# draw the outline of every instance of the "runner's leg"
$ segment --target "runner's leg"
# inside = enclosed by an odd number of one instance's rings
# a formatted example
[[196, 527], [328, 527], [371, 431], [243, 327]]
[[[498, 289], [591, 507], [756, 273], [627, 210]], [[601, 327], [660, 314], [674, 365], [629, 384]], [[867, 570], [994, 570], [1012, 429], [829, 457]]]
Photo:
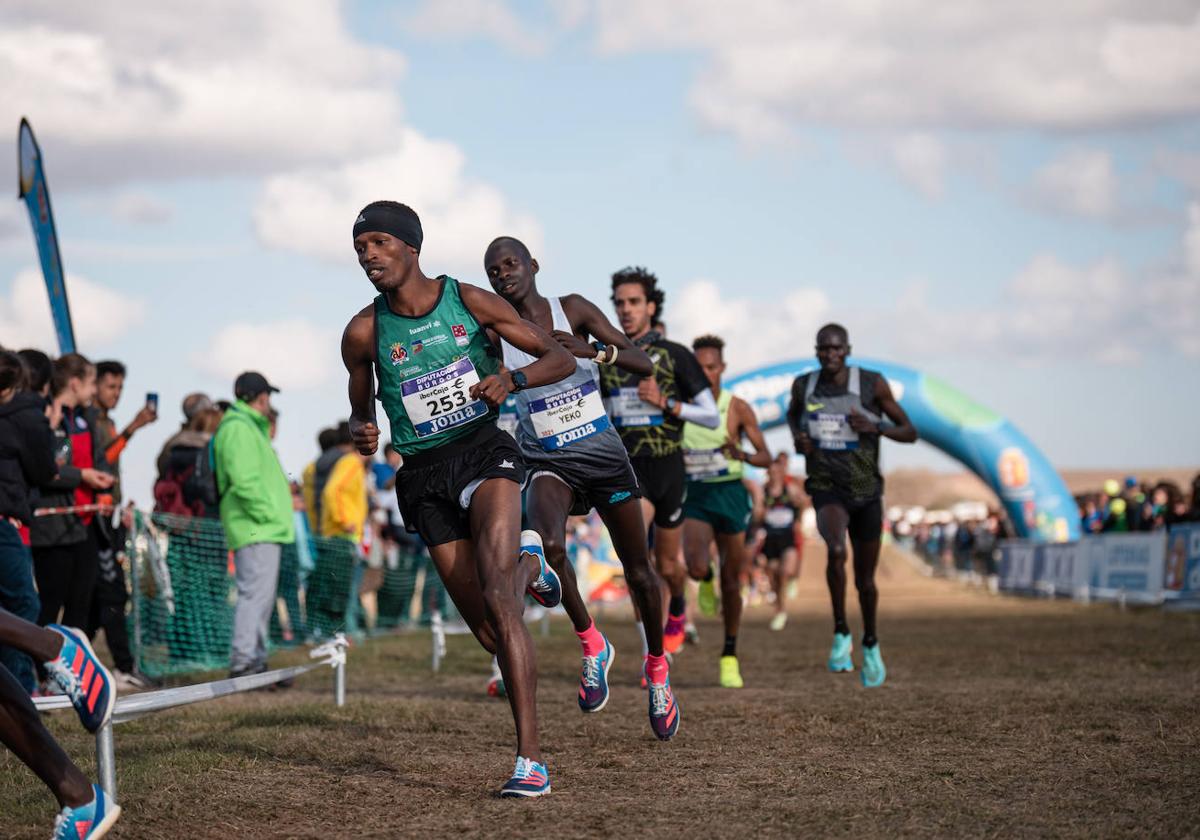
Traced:
[[541, 536], [546, 559], [558, 574], [563, 587], [562, 604], [577, 633], [585, 631], [591, 624], [591, 618], [579, 590], [574, 570], [567, 557], [565, 526], [574, 495], [570, 487], [561, 480], [550, 475], [542, 474], [534, 478], [528, 491], [526, 513], [530, 528]]
[[877, 640], [876, 631], [876, 619], [878, 599], [878, 592], [875, 580], [881, 545], [880, 540], [864, 541], [857, 541], [852, 542], [853, 550], [853, 565], [855, 585], [858, 593], [864, 628], [863, 635], [864, 647], [874, 646]]
[[642, 506], [628, 501], [614, 506], [598, 510], [609, 533], [615, 551], [622, 564], [626, 581], [636, 610], [645, 622], [645, 634], [649, 655], [662, 656], [663, 610], [662, 589], [657, 575], [650, 564]]
[[469, 514], [475, 549], [475, 562], [487, 618], [496, 631], [499, 663], [504, 674], [507, 695], [515, 718], [518, 742], [517, 755], [541, 763], [537, 726], [536, 701], [537, 672], [534, 643], [523, 618], [525, 590], [540, 567], [532, 566], [519, 555], [521, 523], [521, 499], [519, 485], [507, 479], [489, 478], [479, 485], [472, 498]]
[[817, 524], [818, 530], [827, 546], [827, 560], [826, 579], [830, 593], [835, 629], [835, 633], [849, 634], [849, 628], [846, 620], [845, 603], [846, 577], [845, 565], [846, 559], [846, 535], [849, 519], [848, 513], [842, 505], [835, 503], [828, 503], [821, 506], [817, 513]]
[[716, 534], [716, 540], [721, 558], [720, 580], [721, 590], [721, 601], [725, 632], [725, 646], [722, 656], [736, 656], [736, 638], [738, 634], [743, 607], [741, 593], [741, 578], [746, 555], [744, 531], [733, 534]]

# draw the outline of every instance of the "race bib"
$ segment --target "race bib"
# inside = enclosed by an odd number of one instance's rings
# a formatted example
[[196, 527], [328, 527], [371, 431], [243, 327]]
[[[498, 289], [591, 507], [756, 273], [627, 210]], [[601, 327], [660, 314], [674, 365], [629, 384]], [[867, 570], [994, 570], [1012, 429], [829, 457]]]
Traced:
[[531, 422], [540, 444], [545, 451], [554, 451], [596, 434], [610, 427], [610, 422], [594, 382], [587, 381], [580, 385], [544, 398], [531, 400], [529, 404]]
[[808, 434], [821, 450], [849, 450], [858, 448], [859, 442], [859, 435], [849, 426], [848, 415], [821, 412], [808, 414]]
[[729, 464], [727, 459], [720, 449], [713, 449], [709, 450], [684, 450], [684, 456], [685, 470], [689, 480], [700, 480], [720, 477], [729, 475]]
[[764, 521], [767, 527], [773, 529], [783, 529], [793, 527], [795, 519], [795, 512], [791, 507], [783, 506], [775, 506], [766, 510], [764, 517]]
[[470, 389], [481, 381], [471, 359], [465, 357], [444, 367], [401, 382], [401, 394], [404, 407], [417, 437], [422, 438], [438, 434], [466, 424], [489, 412], [485, 403], [470, 396]]
[[663, 424], [664, 420], [662, 410], [640, 399], [636, 386], [632, 388], [624, 387], [612, 392], [607, 400], [609, 413], [614, 424], [618, 427], [658, 426]]

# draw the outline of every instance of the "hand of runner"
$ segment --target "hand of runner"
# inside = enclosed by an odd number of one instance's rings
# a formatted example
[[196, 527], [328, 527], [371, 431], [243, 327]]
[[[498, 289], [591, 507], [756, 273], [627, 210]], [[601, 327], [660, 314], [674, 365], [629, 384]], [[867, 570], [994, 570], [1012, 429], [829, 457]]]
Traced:
[[812, 454], [814, 448], [811, 438], [806, 434], [802, 432], [800, 435], [794, 438], [794, 442], [797, 453], [802, 454], [807, 456]]
[[746, 461], [746, 456], [744, 452], [738, 444], [730, 440], [723, 445], [721, 450], [723, 455], [728, 459], [739, 461]]
[[661, 409], [666, 408], [666, 401], [656, 381], [653, 377], [646, 377], [639, 382], [638, 389], [638, 395], [644, 401]]
[[592, 345], [572, 333], [559, 330], [553, 330], [550, 335], [565, 349], [577, 358], [588, 359], [596, 358], [596, 352]]
[[511, 391], [511, 374], [506, 372], [505, 376], [497, 375], [490, 375], [470, 389], [470, 396], [483, 401], [493, 408], [497, 408], [504, 403]]
[[848, 425], [856, 432], [860, 434], [879, 434], [879, 430], [878, 425], [861, 414], [856, 409], [852, 408], [848, 417]]
[[366, 422], [352, 418], [349, 422], [351, 435], [358, 452], [363, 455], [372, 455], [377, 451], [380, 432], [379, 428], [372, 422]]

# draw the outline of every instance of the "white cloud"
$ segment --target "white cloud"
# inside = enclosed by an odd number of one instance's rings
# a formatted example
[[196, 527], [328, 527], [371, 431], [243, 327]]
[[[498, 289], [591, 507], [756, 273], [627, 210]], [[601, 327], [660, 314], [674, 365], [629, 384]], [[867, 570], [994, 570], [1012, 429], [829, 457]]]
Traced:
[[258, 371], [279, 388], [302, 390], [317, 388], [329, 383], [339, 370], [340, 350], [340, 331], [316, 325], [303, 319], [293, 319], [284, 321], [260, 323], [240, 322], [229, 324], [218, 331], [204, 350], [190, 355], [189, 361], [194, 368], [231, 384], [238, 374], [248, 370]]
[[4, 242], [17, 239], [23, 236], [31, 236], [29, 219], [24, 202], [6, 201], [0, 203], [0, 242]]
[[1111, 218], [1118, 209], [1118, 182], [1111, 156], [1105, 151], [1089, 149], [1073, 149], [1042, 167], [1034, 176], [1034, 195], [1039, 204], [1059, 212], [1096, 219]]
[[934, 0], [899, 0], [895, 2], [795, 3], [782, 0], [745, 0], [735, 11], [718, 0], [680, 0], [671, 4], [608, 0], [595, 4], [595, 39], [602, 53], [688, 49], [708, 58], [695, 83], [692, 101], [705, 121], [749, 139], [761, 139], [762, 127], [743, 121], [746, 114], [759, 114], [772, 126], [830, 125], [861, 128], [1030, 128], [1072, 130], [1168, 119], [1200, 111], [1200, 13], [1187, 2], [1144, 3], [1137, 0], [1049, 4], [1036, 0], [996, 3], [984, 0], [948, 4]]
[[146, 225], [160, 224], [168, 221], [173, 217], [174, 211], [171, 205], [148, 193], [129, 191], [117, 195], [111, 204], [110, 212], [116, 219], [133, 224]]
[[78, 183], [118, 181], [132, 175], [141, 177], [272, 172], [386, 149], [400, 124], [400, 103], [394, 87], [404, 72], [404, 59], [396, 51], [357, 40], [348, 32], [337, 0], [314, 0], [284, 7], [266, 0], [212, 0], [202, 3], [168, 5], [141, 0], [117, 4], [20, 0], [0, 6], [0, 124], [15, 126], [21, 114], [28, 115], [48, 158], [51, 182], [58, 189]]
[[[403, 16], [404, 30], [430, 36], [480, 37], [495, 41], [499, 45], [513, 53], [540, 54], [545, 51], [550, 33], [537, 33], [516, 15], [503, 0], [440, 0], [423, 5], [413, 14]], [[569, 15], [571, 10], [563, 10], [563, 14]]]
[[512, 235], [524, 240], [535, 253], [542, 247], [541, 228], [532, 216], [513, 210], [498, 189], [464, 175], [465, 157], [455, 144], [430, 139], [409, 128], [399, 132], [399, 149], [390, 153], [356, 161], [340, 167], [305, 170], [268, 179], [253, 211], [257, 235], [265, 244], [335, 261], [350, 271], [358, 271], [351, 244], [351, 230], [355, 216], [363, 206], [376, 199], [398, 200], [413, 207], [421, 217], [424, 234], [422, 265], [427, 272], [458, 272], [465, 277], [482, 276], [483, 250], [496, 235]]
[[759, 300], [741, 297], [726, 297], [718, 283], [709, 280], [697, 280], [684, 287], [681, 293], [668, 295], [664, 311], [671, 339], [686, 345], [699, 335], [709, 333], [718, 335], [726, 341], [725, 355], [731, 375], [770, 362], [779, 361], [781, 349], [796, 347], [799, 340], [804, 347], [820, 326], [829, 321], [830, 304], [825, 292], [814, 288], [796, 288], [780, 300]]
[[946, 151], [942, 141], [935, 136], [928, 133], [910, 133], [894, 140], [891, 147], [892, 162], [903, 179], [916, 188], [925, 196], [932, 199], [941, 198], [944, 192], [944, 172], [946, 164]]
[[[1185, 265], [1189, 274], [1195, 277], [1200, 277], [1200, 203], [1192, 202], [1188, 207], [1187, 213], [1188, 223], [1184, 238]], [[1200, 305], [1198, 301], [1196, 305]]]
[[[96, 348], [121, 336], [144, 320], [147, 305], [142, 299], [94, 282], [82, 276], [68, 273], [66, 279], [67, 292], [77, 346], [87, 356]], [[37, 347], [57, 355], [58, 349], [46, 287], [40, 269], [30, 268], [18, 272], [6, 298], [0, 295], [0, 343], [9, 348]]]

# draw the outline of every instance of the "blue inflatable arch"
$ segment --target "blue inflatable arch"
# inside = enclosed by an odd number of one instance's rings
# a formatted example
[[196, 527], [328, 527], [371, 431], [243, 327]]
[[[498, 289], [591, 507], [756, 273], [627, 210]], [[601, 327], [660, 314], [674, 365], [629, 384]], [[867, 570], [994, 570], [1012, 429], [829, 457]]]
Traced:
[[[1075, 502], [1058, 473], [1036, 447], [1011, 422], [979, 404], [945, 382], [903, 366], [856, 357], [849, 363], [882, 373], [923, 440], [961, 462], [996, 491], [1019, 535], [1037, 541], [1071, 541], [1080, 539], [1080, 525]], [[816, 359], [801, 359], [768, 366], [730, 378], [725, 386], [752, 405], [764, 430], [785, 424], [793, 379], [818, 367]]]

